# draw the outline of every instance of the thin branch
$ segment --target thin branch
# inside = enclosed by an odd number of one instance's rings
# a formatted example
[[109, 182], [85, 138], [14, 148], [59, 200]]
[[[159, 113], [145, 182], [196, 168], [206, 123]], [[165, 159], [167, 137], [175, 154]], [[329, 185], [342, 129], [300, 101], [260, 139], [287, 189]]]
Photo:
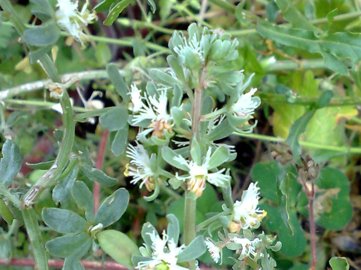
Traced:
[[[323, 145], [318, 143], [314, 143], [306, 141], [300, 141], [300, 145], [311, 149], [317, 149], [328, 150], [336, 152], [343, 154], [361, 154], [361, 147], [351, 147], [343, 146]], [[285, 142], [285, 139], [277, 137], [252, 133], [235, 133], [233, 134], [248, 138], [277, 143], [280, 143]]]
[[[42, 89], [47, 88], [52, 81], [49, 79], [44, 79], [46, 80], [41, 80], [33, 82], [28, 83], [0, 91], [0, 101], [17, 95], [26, 93], [31, 92]], [[67, 82], [71, 80], [74, 81], [87, 80], [104, 78], [108, 77], [106, 70], [93, 70], [89, 71], [79, 72], [65, 74], [61, 76], [61, 82]]]

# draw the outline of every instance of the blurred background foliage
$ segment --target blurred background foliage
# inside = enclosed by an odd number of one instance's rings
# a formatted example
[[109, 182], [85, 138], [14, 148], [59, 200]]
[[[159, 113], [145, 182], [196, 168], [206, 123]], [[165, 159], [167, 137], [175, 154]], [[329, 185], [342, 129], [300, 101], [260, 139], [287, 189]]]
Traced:
[[[310, 257], [306, 201], [293, 166], [278, 166], [271, 158], [271, 151], [283, 153], [287, 150], [283, 142], [291, 134], [299, 139], [304, 153], [310, 154], [323, 168], [317, 181], [319, 213], [317, 223], [319, 269], [325, 269], [328, 259], [334, 255], [348, 257], [351, 269], [361, 269], [361, 187], [360, 183], [361, 81], [360, 61], [361, 57], [361, 2], [357, 0], [280, 0], [276, 1], [254, 0], [235, 1], [215, 0], [155, 0], [119, 1], [90, 1], [91, 7], [95, 7], [99, 21], [89, 27], [88, 42], [84, 48], [62, 32], [56, 38], [56, 42], [46, 47], [54, 60], [60, 74], [76, 73], [81, 80], [71, 93], [77, 113], [89, 112], [89, 99], [95, 90], [103, 93], [95, 98], [108, 107], [119, 104], [120, 100], [105, 71], [106, 65], [111, 62], [121, 69], [126, 83], [147, 79], [147, 68], [166, 66], [167, 44], [173, 30], [185, 30], [192, 21], [229, 34], [239, 40], [239, 57], [235, 64], [248, 75], [255, 74], [251, 85], [257, 88], [263, 104], [257, 115], [258, 124], [253, 134], [234, 134], [226, 140], [237, 148], [238, 158], [230, 167], [233, 177], [233, 195], [239, 199], [244, 188], [252, 181], [258, 181], [263, 199], [263, 207], [268, 213], [263, 230], [277, 234], [283, 245], [281, 252], [275, 255], [280, 269], [308, 269], [307, 263]], [[42, 86], [36, 91], [21, 91], [19, 95], [1, 100], [0, 109], [2, 137], [13, 136], [25, 161], [31, 163], [52, 160], [57, 152], [58, 130], [61, 125], [60, 115], [53, 107], [56, 103]], [[126, 187], [130, 192], [130, 205], [123, 218], [111, 227], [126, 233], [135, 240], [139, 240], [141, 225], [148, 220], [162, 230], [166, 225], [166, 213], [173, 213], [182, 221], [183, 203], [178, 194], [162, 194], [152, 204], [141, 197], [147, 193], [131, 185], [123, 174], [127, 161], [124, 154], [115, 157], [108, 142], [103, 170], [117, 181], [117, 186]], [[21, 85], [43, 80], [46, 76], [39, 66], [30, 64], [29, 55], [24, 53], [24, 47], [5, 12], [0, 12], [0, 89], [4, 91], [17, 91]], [[76, 127], [76, 140], [79, 149], [88, 148], [92, 161], [97, 159], [98, 147], [104, 131], [97, 118], [92, 121], [80, 121]], [[10, 243], [0, 238], [0, 258], [28, 256], [28, 244], [24, 232], [20, 230]], [[222, 205], [221, 196], [211, 187], [207, 187], [205, 195], [199, 200], [197, 218], [201, 221], [211, 212], [217, 212]], [[25, 0], [11, 1], [24, 24], [39, 25], [39, 21], [30, 11], [33, 4]], [[32, 168], [24, 164], [17, 178], [19, 187], [35, 182], [44, 171], [40, 168]], [[42, 193], [37, 209], [39, 214], [44, 206], [55, 206], [50, 191]], [[305, 130], [290, 132], [298, 118], [313, 110], [312, 117], [303, 123]], [[104, 260], [105, 255], [95, 245], [90, 257]], [[112, 193], [115, 189], [106, 187], [101, 189], [103, 198]], [[322, 95], [329, 91], [333, 96], [323, 104]], [[130, 130], [129, 141], [135, 140], [135, 130]], [[206, 254], [201, 262], [212, 263]], [[7, 228], [4, 220], [0, 219], [1, 228]], [[50, 239], [55, 233], [43, 231]], [[74, 211], [78, 211], [76, 205], [67, 205]], [[20, 269], [6, 266], [2, 269]], [[279, 184], [280, 177], [286, 180]], [[94, 116], [103, 115], [101, 111]]]

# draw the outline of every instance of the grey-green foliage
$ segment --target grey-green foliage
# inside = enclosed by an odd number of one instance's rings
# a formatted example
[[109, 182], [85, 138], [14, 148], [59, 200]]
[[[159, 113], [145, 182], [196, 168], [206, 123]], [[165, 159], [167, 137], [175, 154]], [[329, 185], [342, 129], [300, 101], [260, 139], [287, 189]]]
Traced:
[[18, 148], [16, 144], [11, 140], [6, 140], [2, 148], [2, 153], [3, 157], [0, 161], [0, 173], [1, 175], [0, 180], [0, 184], [7, 186], [12, 182], [14, 178], [21, 168], [22, 160], [19, 149]]
[[[51, 255], [58, 257], [65, 258], [64, 270], [71, 269], [84, 269], [80, 264], [80, 259], [88, 253], [97, 234], [101, 232], [106, 233], [110, 230], [103, 230], [119, 220], [127, 208], [129, 200], [129, 192], [122, 188], [118, 189], [103, 201], [95, 215], [93, 213], [93, 199], [90, 191], [84, 182], [77, 181], [73, 184], [71, 194], [75, 203], [80, 210], [78, 213], [72, 210], [57, 208], [44, 208], [42, 212], [42, 217], [46, 225], [51, 229], [65, 235], [54, 238], [46, 243], [46, 248]], [[127, 236], [122, 236], [124, 241], [117, 244], [125, 250], [122, 251], [130, 250], [128, 255], [122, 257], [125, 261], [118, 261], [122, 264], [128, 266], [126, 262], [130, 260], [134, 250], [129, 243], [134, 243]], [[117, 238], [110, 239], [102, 237], [101, 246], [104, 245], [105, 249], [110, 245], [112, 245]]]
[[[134, 266], [139, 266], [147, 267], [147, 265], [156, 265], [161, 268], [164, 263], [164, 267], [168, 267], [172, 266], [181, 269], [189, 269], [180, 267], [183, 263], [194, 260], [202, 255], [206, 250], [203, 237], [201, 236], [196, 237], [188, 246], [178, 246], [179, 232], [180, 234], [178, 219], [172, 214], [167, 215], [168, 223], [167, 230], [163, 232], [160, 236], [154, 227], [154, 226], [149, 223], [143, 225], [141, 234], [145, 245], [139, 248], [140, 254], [133, 256], [132, 260]], [[163, 262], [156, 256], [160, 252], [164, 252], [164, 254], [169, 254], [168, 259], [175, 262], [175, 264], [170, 265], [168, 260]]]

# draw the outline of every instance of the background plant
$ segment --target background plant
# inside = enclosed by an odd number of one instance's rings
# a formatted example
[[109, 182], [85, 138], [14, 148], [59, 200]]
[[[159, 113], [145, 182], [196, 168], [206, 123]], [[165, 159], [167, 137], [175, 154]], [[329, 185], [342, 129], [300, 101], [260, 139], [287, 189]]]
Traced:
[[[357, 268], [359, 264], [357, 202], [359, 198], [357, 180], [358, 149], [359, 59], [359, 3], [352, 1], [283, 1], [231, 2], [210, 0], [206, 1], [128, 1], [91, 3], [82, 11], [83, 3], [72, 14], [78, 35], [73, 36], [55, 2], [34, 1], [29, 5], [1, 0], [0, 49], [1, 118], [3, 138], [9, 139], [3, 147], [1, 200], [0, 204], [2, 223], [1, 258], [23, 258], [32, 253], [40, 269], [46, 269], [47, 253], [44, 249], [45, 243], [59, 235], [47, 230], [42, 222], [48, 224], [43, 209], [59, 209], [76, 220], [79, 226], [59, 233], [87, 232], [92, 248], [83, 258], [99, 260], [99, 246], [119, 263], [129, 266], [131, 254], [137, 252], [131, 242], [140, 240], [141, 225], [147, 220], [161, 231], [165, 228], [165, 215], [172, 213], [178, 218], [181, 232], [184, 221], [182, 189], [198, 194], [194, 225], [185, 229], [189, 244], [195, 230], [213, 244], [229, 241], [220, 228], [228, 229], [233, 203], [229, 187], [220, 183], [231, 181], [234, 200], [239, 200], [251, 179], [258, 182], [261, 200], [259, 210], [266, 210], [262, 230], [277, 237], [282, 243], [282, 249], [273, 256], [280, 269], [306, 269], [313, 254], [309, 240], [316, 237], [310, 228], [315, 220], [317, 243], [317, 267], [323, 270], [332, 255], [348, 256], [348, 260], [332, 259], [329, 264], [335, 269]], [[94, 185], [94, 209], [98, 209], [101, 196], [108, 197], [122, 185], [130, 191], [130, 204], [122, 219], [118, 214], [111, 228], [100, 228], [92, 215], [91, 203], [78, 202], [73, 189], [81, 182], [83, 193], [90, 197], [89, 188]], [[125, 164], [132, 159], [127, 142], [135, 139], [149, 154], [152, 177], [143, 183], [140, 197], [137, 186], [129, 185], [137, 164]], [[165, 92], [169, 103], [161, 118], [148, 118], [141, 122], [136, 121], [141, 115], [131, 99], [136, 86], [141, 96], [156, 97], [154, 105], [150, 100], [147, 106], [156, 111]], [[205, 55], [173, 30], [182, 30], [185, 37], [200, 36], [199, 31], [218, 36], [217, 49], [209, 53], [214, 59], [204, 74]], [[257, 126], [235, 113], [237, 98], [242, 94], [253, 93], [261, 98], [262, 104], [257, 112]], [[207, 88], [203, 109], [197, 116], [192, 113], [192, 94], [199, 88]], [[194, 140], [191, 134], [199, 131], [191, 120], [201, 116], [200, 139]], [[201, 176], [217, 188], [192, 185], [192, 179], [203, 180]], [[230, 251], [223, 250], [223, 266], [234, 265], [228, 259]], [[94, 90], [102, 90], [104, 99], [89, 98]], [[220, 172], [224, 181], [216, 183], [210, 174]], [[212, 265], [209, 255], [204, 255], [198, 262]], [[309, 216], [309, 201], [314, 201], [314, 219]], [[124, 259], [118, 254], [125, 254], [123, 246], [131, 248], [129, 254]], [[269, 142], [281, 143], [285, 140], [292, 152], [282, 144], [271, 146]], [[184, 30], [194, 21], [200, 26], [191, 26], [188, 35]], [[255, 109], [260, 104], [256, 96], [251, 103]], [[30, 164], [20, 169], [22, 157]], [[91, 127], [89, 123], [99, 118], [99, 125]], [[242, 230], [244, 236], [253, 239], [251, 234]], [[98, 22], [91, 8], [96, 6]], [[80, 254], [73, 263], [79, 267]], [[269, 152], [276, 162], [264, 162], [270, 159]], [[52, 81], [38, 81], [48, 76]], [[212, 206], [208, 201], [220, 201]], [[193, 207], [188, 195], [186, 202]], [[251, 87], [259, 87], [256, 93]], [[233, 151], [228, 145], [236, 145]]]

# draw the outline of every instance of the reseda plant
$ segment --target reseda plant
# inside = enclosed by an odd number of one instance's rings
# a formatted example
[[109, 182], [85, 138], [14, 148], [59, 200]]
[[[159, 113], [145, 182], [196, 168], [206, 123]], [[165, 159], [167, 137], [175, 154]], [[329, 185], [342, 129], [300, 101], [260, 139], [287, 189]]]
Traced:
[[[222, 264], [222, 249], [228, 249], [234, 252], [234, 269], [274, 269], [276, 264], [267, 251], [271, 250], [276, 251], [280, 249], [280, 242], [274, 243], [275, 238], [255, 231], [260, 226], [262, 219], [266, 216], [266, 212], [258, 208], [259, 199], [259, 188], [253, 182], [240, 201], [233, 202], [230, 191], [231, 179], [230, 172], [224, 165], [237, 157], [233, 147], [219, 141], [236, 132], [251, 132], [256, 123], [251, 123], [255, 109], [260, 105], [260, 99], [254, 95], [257, 89], [246, 90], [250, 83], [252, 76], [246, 80], [243, 71], [236, 69], [232, 61], [236, 60], [238, 42], [219, 31], [213, 31], [194, 24], [189, 26], [187, 35], [176, 31], [168, 43], [172, 53], [167, 59], [170, 68], [162, 69], [153, 69], [149, 71], [150, 80], [145, 85], [132, 83], [129, 93], [129, 125], [139, 128], [135, 143], [128, 146], [127, 155], [130, 159], [124, 174], [132, 178], [131, 183], [138, 184], [140, 189], [144, 187], [152, 194], [145, 198], [150, 201], [155, 199], [163, 189], [171, 188], [177, 190], [181, 189], [185, 192], [183, 245], [177, 246], [179, 234], [168, 228], [160, 237], [151, 224], [144, 224], [142, 234], [145, 244], [140, 250], [142, 257], [134, 257], [135, 269], [195, 269], [198, 263], [193, 260], [203, 254], [207, 247], [215, 263]], [[208, 183], [218, 188], [224, 193], [226, 203], [223, 207], [223, 212], [217, 214], [197, 226], [195, 220], [197, 199], [201, 197]], [[178, 223], [176, 216], [168, 216], [173, 225]], [[203, 241], [203, 236], [207, 231], [210, 235]], [[212, 235], [217, 230], [217, 236]], [[220, 108], [217, 104], [224, 104]]]

